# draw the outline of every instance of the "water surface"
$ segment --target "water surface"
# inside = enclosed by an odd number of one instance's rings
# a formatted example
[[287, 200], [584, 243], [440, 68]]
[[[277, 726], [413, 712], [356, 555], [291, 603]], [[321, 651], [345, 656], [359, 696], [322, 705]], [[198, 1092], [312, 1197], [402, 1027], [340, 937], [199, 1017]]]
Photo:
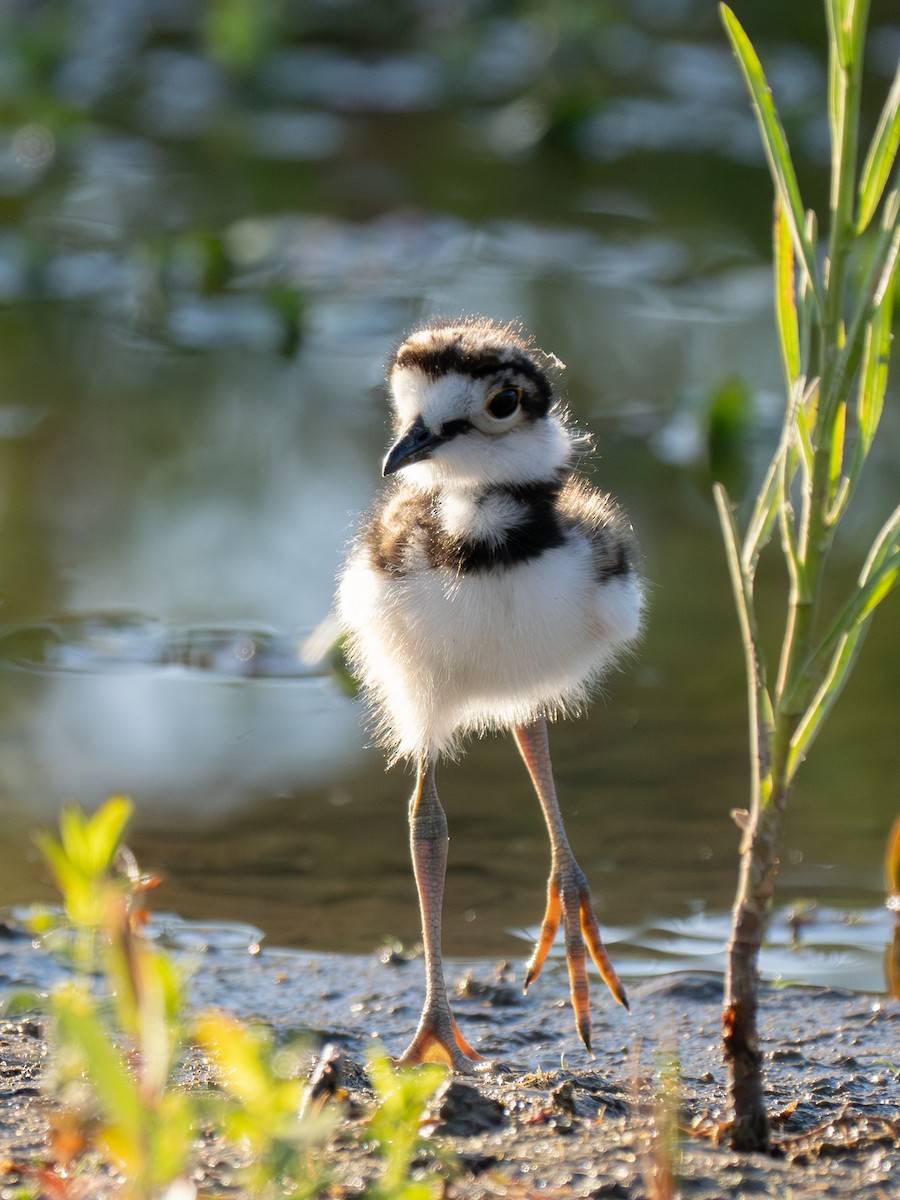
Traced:
[[[640, 944], [644, 928], [677, 942], [676, 923], [705, 918], [712, 937], [734, 891], [738, 832], [728, 813], [748, 802], [741, 652], [711, 495], [710, 411], [715, 395], [736, 387], [737, 413], [715, 465], [739, 499], [757, 482], [777, 434], [782, 397], [767, 261], [769, 191], [747, 103], [711, 11], [699, 4], [621, 6], [587, 23], [462, 5], [438, 28], [420, 13], [410, 33], [365, 23], [362, 5], [309, 5], [309, 26], [285, 29], [243, 67], [217, 57], [189, 20], [133, 6], [98, 38], [64, 41], [41, 87], [66, 102], [44, 123], [12, 110], [0, 234], [0, 572], [4, 601], [0, 634], [0, 803], [4, 824], [0, 903], [21, 903], [50, 894], [29, 838], [69, 798], [91, 807], [114, 791], [132, 794], [138, 813], [132, 842], [142, 862], [166, 875], [160, 903], [190, 918], [251, 922], [276, 945], [367, 952], [387, 938], [415, 942], [419, 926], [404, 827], [410, 777], [367, 746], [358, 708], [331, 679], [302, 665], [299, 648], [328, 611], [343, 548], [375, 490], [387, 429], [382, 362], [410, 325], [440, 311], [517, 318], [565, 362], [566, 401], [597, 439], [593, 476], [629, 509], [643, 549], [651, 596], [645, 640], [583, 720], [556, 726], [551, 739], [563, 808], [603, 924]], [[877, 619], [856, 674], [799, 780], [787, 823], [779, 897], [867, 913], [881, 902], [881, 850], [897, 809], [898, 646], [895, 603]], [[521, 956], [542, 909], [549, 851], [538, 808], [511, 743], [488, 738], [439, 776], [452, 836], [444, 928], [449, 954]], [[809, 202], [822, 198], [820, 30], [781, 15], [756, 29], [795, 143]], [[900, 439], [895, 379], [869, 477], [834, 555], [835, 592], [853, 581], [870, 536], [897, 501]], [[872, 104], [886, 89], [899, 27], [873, 5]], [[787, 586], [776, 555], [761, 569], [762, 610], [776, 617]], [[39, 71], [13, 37], [7, 57], [17, 71]]]

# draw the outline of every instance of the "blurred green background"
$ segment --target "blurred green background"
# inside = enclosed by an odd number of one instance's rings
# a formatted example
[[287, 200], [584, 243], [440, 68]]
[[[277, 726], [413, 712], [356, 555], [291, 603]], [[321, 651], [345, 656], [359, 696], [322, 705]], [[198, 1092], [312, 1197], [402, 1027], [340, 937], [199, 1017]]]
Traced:
[[[711, 0], [503, 2], [496, 0], [25, 0], [0, 4], [0, 806], [0, 904], [49, 895], [27, 832], [72, 797], [90, 808], [111, 792], [129, 792], [139, 808], [135, 850], [167, 879], [159, 901], [193, 918], [252, 921], [280, 944], [366, 951], [387, 935], [414, 941], [419, 928], [404, 826], [409, 777], [366, 748], [358, 707], [298, 659], [298, 647], [327, 612], [344, 547], [375, 489], [387, 428], [382, 362], [410, 325], [438, 312], [518, 318], [566, 364], [567, 403], [597, 437], [595, 476], [631, 512], [645, 555], [651, 600], [645, 641], [585, 719], [553, 730], [554, 756], [572, 840], [595, 889], [600, 920], [613, 928], [726, 909], [734, 889], [738, 833], [727, 814], [747, 802], [744, 688], [739, 642], [710, 490], [714, 477], [747, 498], [776, 439], [783, 403], [769, 279], [771, 192], [753, 117]], [[898, 808], [900, 651], [895, 600], [879, 615], [857, 672], [802, 776], [789, 817], [780, 895], [861, 908], [880, 900], [882, 845]], [[512, 746], [489, 739], [440, 777], [452, 835], [445, 929], [450, 954], [523, 954], [509, 931], [536, 923], [542, 910], [548, 853], [538, 810]], [[823, 13], [818, 5], [736, 0], [735, 8], [763, 59], [790, 139], [807, 205], [823, 206], [827, 160]], [[848, 582], [899, 490], [897, 370], [865, 491], [835, 553], [836, 576]], [[865, 102], [869, 134], [900, 54], [900, 13], [885, 1], [872, 3]], [[777, 615], [787, 586], [776, 555], [763, 567], [763, 589]]]

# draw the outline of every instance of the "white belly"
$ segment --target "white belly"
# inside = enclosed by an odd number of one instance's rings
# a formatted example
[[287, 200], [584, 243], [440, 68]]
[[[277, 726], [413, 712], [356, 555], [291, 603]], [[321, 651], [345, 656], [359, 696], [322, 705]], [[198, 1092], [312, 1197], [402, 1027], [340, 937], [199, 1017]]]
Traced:
[[342, 577], [339, 592], [339, 616], [351, 639], [351, 655], [375, 705], [383, 737], [401, 757], [452, 751], [464, 733], [527, 723], [540, 715], [578, 707], [618, 652], [638, 634], [641, 600], [639, 586], [633, 578], [615, 579], [602, 586], [595, 582], [588, 542], [580, 537], [510, 569], [456, 575], [448, 570], [426, 570], [404, 576], [389, 576], [373, 569], [360, 551], [352, 556]]

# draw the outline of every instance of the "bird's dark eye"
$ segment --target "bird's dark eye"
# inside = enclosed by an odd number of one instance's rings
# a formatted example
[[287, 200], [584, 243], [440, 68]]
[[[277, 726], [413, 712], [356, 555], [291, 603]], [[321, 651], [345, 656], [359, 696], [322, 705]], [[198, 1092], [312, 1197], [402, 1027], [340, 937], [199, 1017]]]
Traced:
[[519, 387], [509, 386], [494, 393], [486, 404], [486, 410], [493, 418], [502, 419], [511, 416], [517, 409], [520, 403], [522, 393]]

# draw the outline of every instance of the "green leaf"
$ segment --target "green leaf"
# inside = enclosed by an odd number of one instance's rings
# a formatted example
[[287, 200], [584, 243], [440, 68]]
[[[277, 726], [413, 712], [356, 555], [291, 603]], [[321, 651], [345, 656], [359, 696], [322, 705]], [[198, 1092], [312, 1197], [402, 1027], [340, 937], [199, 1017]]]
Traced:
[[775, 297], [776, 318], [785, 376], [788, 390], [792, 388], [800, 372], [800, 340], [795, 288], [794, 254], [790, 230], [780, 196], [776, 196], [773, 236]]
[[742, 638], [748, 694], [749, 727], [754, 788], [752, 799], [752, 819], [756, 820], [763, 797], [760, 788], [761, 776], [756, 767], [768, 756], [772, 707], [766, 681], [766, 673], [754, 603], [752, 575], [744, 563], [741, 553], [739, 534], [729, 497], [724, 487], [717, 483], [713, 490], [726, 550], [726, 556]]
[[[132, 814], [133, 806], [127, 798], [119, 796], [108, 799], [90, 818], [76, 805], [65, 805], [60, 815], [60, 848], [67, 858], [72, 869], [86, 876], [97, 877], [108, 871], [120, 846], [122, 834]], [[46, 856], [51, 840], [43, 835], [39, 842]], [[61, 863], [60, 855], [51, 850], [54, 870]]]
[[872, 251], [869, 266], [857, 289], [857, 295], [847, 327], [847, 335], [831, 378], [828, 393], [824, 398], [824, 411], [830, 411], [840, 400], [859, 363], [864, 347], [868, 327], [893, 286], [900, 249], [900, 190], [891, 192], [886, 201], [880, 229]]
[[153, 1128], [152, 1144], [150, 1156], [151, 1178], [159, 1188], [164, 1188], [174, 1180], [187, 1168], [196, 1134], [193, 1098], [182, 1092], [170, 1090], [160, 1099]]
[[839, 640], [825, 675], [811, 702], [807, 707], [791, 738], [785, 780], [790, 783], [809, 751], [825, 720], [841, 693], [859, 653], [869, 623], [863, 622]]
[[891, 515], [885, 522], [873, 543], [859, 578], [860, 586], [864, 585], [868, 578], [876, 571], [880, 569], [890, 556], [896, 553], [900, 542], [900, 504], [893, 511]]
[[[786, 518], [784, 510], [800, 461], [796, 446], [798, 413], [811, 405], [817, 386], [816, 380], [807, 386], [803, 377], [798, 377], [791, 386], [789, 401], [786, 407], [780, 443], [771, 461], [764, 481], [759, 491], [744, 540], [741, 558], [742, 571], [752, 583], [759, 556], [771, 538], [775, 522], [780, 513]], [[808, 471], [807, 459], [804, 453], [803, 466]]]
[[409, 1168], [420, 1142], [419, 1127], [424, 1109], [436, 1089], [447, 1077], [446, 1067], [435, 1064], [425, 1064], [412, 1068], [394, 1068], [382, 1051], [369, 1054], [368, 1069], [378, 1100], [378, 1106], [369, 1123], [368, 1134], [375, 1142], [384, 1164], [383, 1176], [375, 1191], [386, 1198], [406, 1193], [401, 1190], [408, 1186]]
[[859, 186], [859, 208], [856, 227], [858, 234], [866, 229], [877, 209], [900, 146], [900, 65], [897, 72], [887, 98], [864, 163]]
[[96, 1012], [89, 994], [78, 986], [70, 985], [59, 989], [54, 998], [58, 1038], [61, 1045], [75, 1051], [83, 1058], [84, 1069], [89, 1072], [90, 1083], [109, 1122], [119, 1127], [125, 1136], [136, 1144], [140, 1141], [144, 1115], [136, 1083], [123, 1062], [120, 1052], [111, 1040]]
[[892, 320], [896, 281], [896, 268], [883, 299], [866, 331], [857, 405], [858, 435], [853, 474], [857, 475], [871, 448], [882, 414], [889, 369], [892, 334]]
[[[843, 28], [840, 0], [826, 0], [826, 13], [828, 20], [829, 48], [828, 61], [828, 85], [827, 89], [829, 126], [832, 154], [842, 146], [844, 139], [845, 106], [846, 92], [844, 87], [849, 61], [849, 50]], [[837, 186], [840, 173], [833, 160], [832, 165], [832, 189]]]
[[124, 830], [133, 814], [133, 806], [130, 800], [122, 796], [116, 796], [108, 799], [84, 825], [84, 846], [86, 857], [85, 868], [96, 875], [109, 870], [120, 847]]
[[48, 834], [38, 832], [35, 836], [35, 842], [52, 873], [64, 900], [72, 890], [85, 884], [83, 873], [74, 866], [71, 858], [62, 845]]
[[744, 542], [740, 560], [742, 572], [752, 581], [760, 553], [770, 541], [775, 522], [782, 499], [780, 485], [780, 475], [781, 455], [785, 452], [783, 446], [771, 463], [763, 484], [759, 492]]
[[754, 103], [762, 141], [774, 184], [782, 202], [794, 246], [803, 263], [818, 309], [823, 310], [822, 296], [816, 273], [814, 248], [806, 239], [804, 231], [806, 216], [786, 137], [760, 62], [750, 41], [734, 14], [725, 4], [720, 4], [721, 18]]
[[77, 865], [79, 869], [83, 870], [87, 855], [87, 845], [85, 829], [86, 825], [86, 819], [82, 810], [77, 805], [65, 805], [62, 810], [60, 816], [60, 834], [62, 847], [72, 863]]
[[200, 1042], [214, 1058], [222, 1075], [223, 1086], [231, 1093], [238, 1097], [244, 1106], [268, 1108], [270, 1079], [264, 1065], [264, 1056], [270, 1045], [269, 1039], [258, 1032], [252, 1032], [225, 1015], [209, 1013], [197, 1022], [197, 1035]]
[[866, 593], [864, 603], [861, 609], [859, 620], [861, 622], [868, 618], [875, 609], [890, 593], [900, 581], [900, 555], [895, 555], [889, 562], [873, 579]]
[[849, 75], [858, 72], [862, 64], [865, 34], [868, 17], [869, 0], [826, 0], [826, 15], [828, 19], [830, 44], [835, 52], [829, 56], [839, 65], [842, 72]]
[[791, 739], [791, 775], [803, 759], [827, 714], [837, 700], [861, 647], [863, 638], [875, 609], [900, 582], [900, 504], [879, 531], [860, 573], [856, 588], [827, 635], [804, 662], [786, 705], [790, 711], [805, 711]]
[[817, 388], [810, 391], [807, 402], [799, 406], [796, 413], [796, 445], [800, 452], [800, 459], [808, 477], [812, 472], [815, 452], [813, 442], [813, 434], [817, 417]]
[[853, 595], [839, 616], [815, 657], [821, 657], [842, 637], [852, 634], [860, 625], [864, 623], [875, 609], [900, 581], [900, 548], [897, 543], [900, 508], [898, 508], [882, 529], [862, 572]]
[[842, 403], [837, 408], [832, 426], [829, 451], [829, 481], [831, 501], [833, 503], [839, 489], [839, 481], [843, 465], [846, 427], [846, 404]]

